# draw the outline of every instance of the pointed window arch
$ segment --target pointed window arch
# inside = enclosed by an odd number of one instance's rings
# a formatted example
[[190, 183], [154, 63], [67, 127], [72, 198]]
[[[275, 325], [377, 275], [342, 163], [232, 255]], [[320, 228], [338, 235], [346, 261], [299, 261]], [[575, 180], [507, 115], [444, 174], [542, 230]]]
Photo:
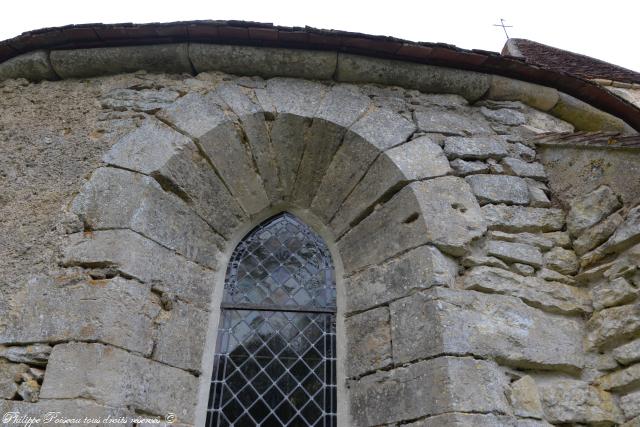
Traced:
[[284, 212], [267, 220], [251, 231], [238, 245], [233, 253], [227, 269], [207, 413], [207, 426], [317, 426], [332, 427], [336, 425], [336, 296], [334, 267], [329, 250], [323, 240], [310, 228], [290, 213]]

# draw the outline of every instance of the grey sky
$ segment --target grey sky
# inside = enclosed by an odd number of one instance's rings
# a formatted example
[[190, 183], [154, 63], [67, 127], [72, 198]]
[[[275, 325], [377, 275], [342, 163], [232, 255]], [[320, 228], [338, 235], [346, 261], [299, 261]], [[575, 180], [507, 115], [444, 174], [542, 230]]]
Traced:
[[423, 1], [351, 1], [347, 0], [285, 1], [269, 0], [253, 1], [231, 0], [206, 1], [186, 0], [173, 1], [99, 0], [74, 0], [5, 2], [0, 19], [0, 39], [7, 39], [29, 30], [45, 27], [94, 22], [112, 23], [121, 22], [161, 22], [204, 19], [231, 19], [260, 21], [289, 26], [309, 26], [394, 36], [415, 41], [444, 42], [467, 48], [500, 51], [506, 39], [501, 28], [491, 26], [503, 18], [514, 28], [508, 29], [511, 37], [526, 38], [568, 50], [585, 54], [635, 70], [640, 71], [639, 33], [637, 28], [640, 4], [630, 1], [610, 0], [606, 2], [598, 2], [566, 0], [504, 1], [497, 0], [465, 1], [455, 0]]

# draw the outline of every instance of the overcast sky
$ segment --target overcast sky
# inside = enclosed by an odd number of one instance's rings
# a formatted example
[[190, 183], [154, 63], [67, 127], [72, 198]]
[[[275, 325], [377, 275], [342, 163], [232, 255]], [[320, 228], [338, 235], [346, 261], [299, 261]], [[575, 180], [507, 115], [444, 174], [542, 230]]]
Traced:
[[508, 29], [510, 37], [525, 38], [594, 57], [635, 70], [640, 72], [639, 23], [640, 4], [632, 1], [610, 0], [603, 2], [564, 0], [501, 1], [497, 0], [462, 1], [458, 0], [427, 1], [377, 0], [363, 1], [343, 0], [289, 1], [267, 0], [256, 1], [226, 0], [197, 1], [193, 0], [164, 1], [120, 0], [65, 0], [29, 1], [4, 1], [0, 18], [0, 40], [11, 38], [23, 32], [44, 27], [96, 22], [108, 23], [129, 22], [137, 23], [211, 19], [251, 20], [289, 26], [308, 26], [393, 36], [415, 41], [444, 42], [467, 48], [500, 51], [506, 39], [502, 29], [491, 25], [503, 18], [514, 27]]

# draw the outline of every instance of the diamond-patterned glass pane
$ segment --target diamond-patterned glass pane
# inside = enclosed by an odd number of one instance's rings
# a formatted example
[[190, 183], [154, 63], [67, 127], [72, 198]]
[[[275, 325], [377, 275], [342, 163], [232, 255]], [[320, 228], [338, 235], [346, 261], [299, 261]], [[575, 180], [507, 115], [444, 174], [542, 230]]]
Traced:
[[231, 257], [226, 276], [224, 302], [240, 304], [271, 304], [302, 307], [335, 307], [335, 300], [333, 266], [329, 250], [320, 237], [306, 225], [289, 213], [283, 213], [266, 221], [249, 233], [237, 247]]
[[220, 426], [317, 426], [332, 427], [336, 425], [335, 279], [329, 250], [320, 237], [291, 214], [283, 213], [266, 221], [247, 235], [234, 251], [227, 270], [222, 313], [215, 356], [207, 416], [207, 427]]

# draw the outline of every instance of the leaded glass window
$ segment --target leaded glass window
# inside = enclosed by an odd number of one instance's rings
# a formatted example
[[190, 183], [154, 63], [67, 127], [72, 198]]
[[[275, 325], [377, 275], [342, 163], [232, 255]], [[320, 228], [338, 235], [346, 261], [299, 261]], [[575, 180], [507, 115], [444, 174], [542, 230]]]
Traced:
[[317, 426], [332, 427], [336, 425], [336, 361], [335, 322], [336, 300], [334, 269], [329, 250], [321, 238], [292, 214], [283, 213], [269, 219], [250, 232], [238, 245], [233, 253], [227, 269], [207, 415], [207, 426]]

